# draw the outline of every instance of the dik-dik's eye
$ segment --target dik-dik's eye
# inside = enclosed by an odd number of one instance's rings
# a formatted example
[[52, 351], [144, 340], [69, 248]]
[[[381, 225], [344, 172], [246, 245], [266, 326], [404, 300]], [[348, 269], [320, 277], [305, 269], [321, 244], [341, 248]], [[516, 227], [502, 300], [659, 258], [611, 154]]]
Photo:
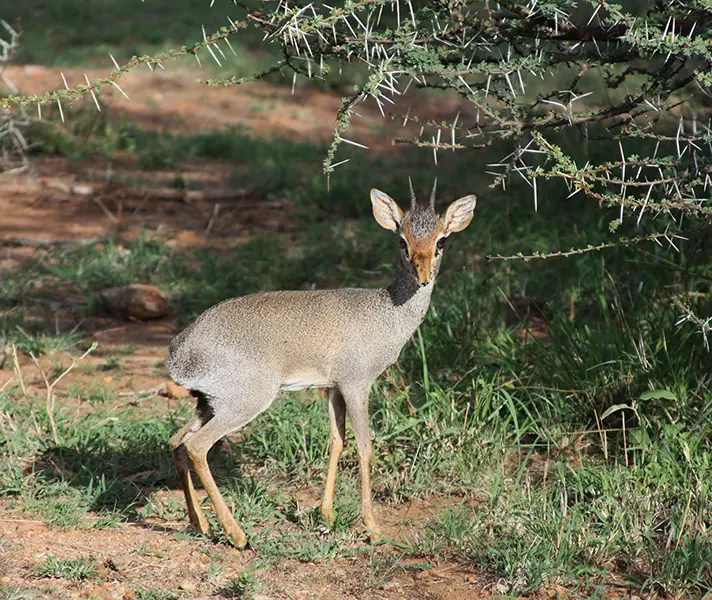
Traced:
[[445, 247], [446, 243], [446, 239], [447, 238], [443, 237], [439, 239], [438, 240], [436, 244], [437, 248], [441, 250]]
[[404, 251], [407, 256], [408, 254], [408, 245], [405, 239], [401, 237], [400, 239], [399, 237], [399, 244], [400, 248]]

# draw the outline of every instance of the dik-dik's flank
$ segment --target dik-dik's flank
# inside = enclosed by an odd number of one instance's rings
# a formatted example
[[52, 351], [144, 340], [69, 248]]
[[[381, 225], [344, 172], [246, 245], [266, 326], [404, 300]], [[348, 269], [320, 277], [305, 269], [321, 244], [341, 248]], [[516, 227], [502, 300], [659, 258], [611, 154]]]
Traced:
[[351, 420], [360, 462], [362, 518], [372, 540], [379, 539], [379, 529], [373, 514], [370, 473], [372, 453], [368, 409], [369, 391], [375, 379], [397, 360], [401, 350], [425, 317], [448, 236], [465, 228], [471, 222], [476, 203], [474, 195], [454, 201], [441, 217], [434, 211], [435, 187], [427, 207], [418, 206], [411, 186], [411, 206], [406, 214], [387, 194], [374, 189], [370, 193], [374, 217], [382, 227], [395, 232], [399, 249], [396, 273], [392, 282], [386, 289], [352, 289], [266, 292], [229, 300], [212, 307], [173, 340], [170, 346], [169, 367], [173, 380], [189, 389], [198, 402], [193, 418], [171, 439], [175, 463], [186, 499], [190, 524], [200, 533], [207, 534], [209, 525], [202, 511], [189, 472], [188, 457], [209, 496], [220, 522], [238, 549], [247, 545], [247, 537], [235, 520], [212, 477], [207, 461], [208, 450], [222, 437], [244, 426], [269, 407], [279, 392], [326, 386], [329, 390], [328, 397], [331, 428], [329, 467], [320, 511], [329, 525], [335, 520], [333, 505], [338, 460], [344, 447], [346, 415]]

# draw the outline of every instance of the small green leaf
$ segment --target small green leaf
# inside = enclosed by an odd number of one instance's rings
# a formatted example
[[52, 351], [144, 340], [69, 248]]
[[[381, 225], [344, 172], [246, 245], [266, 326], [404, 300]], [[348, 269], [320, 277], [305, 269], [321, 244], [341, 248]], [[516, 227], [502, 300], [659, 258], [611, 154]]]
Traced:
[[641, 394], [640, 400], [659, 399], [664, 399], [673, 401], [677, 401], [677, 397], [671, 392], [667, 390], [656, 389], [654, 390], [649, 390]]
[[632, 410], [631, 406], [624, 404], [618, 404], [610, 407], [605, 411], [601, 417], [601, 421], [612, 414], [619, 411], [628, 409]]

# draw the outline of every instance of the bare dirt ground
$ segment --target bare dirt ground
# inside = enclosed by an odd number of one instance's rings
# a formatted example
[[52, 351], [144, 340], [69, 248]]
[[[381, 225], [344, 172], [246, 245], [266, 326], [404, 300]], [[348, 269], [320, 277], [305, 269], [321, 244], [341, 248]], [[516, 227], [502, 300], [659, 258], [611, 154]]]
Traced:
[[[84, 529], [61, 531], [49, 528], [41, 522], [18, 515], [5, 503], [0, 520], [0, 536], [5, 544], [0, 565], [0, 584], [33, 589], [51, 599], [58, 591], [72, 598], [126, 599], [135, 597], [135, 590], [160, 588], [176, 590], [183, 596], [194, 599], [232, 597], [230, 590], [221, 590], [208, 569], [217, 563], [221, 566], [220, 581], [235, 579], [254, 563], [259, 563], [259, 552], [252, 550], [239, 551], [226, 545], [196, 540], [178, 540], [172, 534], [186, 530], [183, 522], [150, 521], [124, 524], [117, 528], [100, 530]], [[367, 549], [366, 554], [351, 558], [327, 560], [316, 564], [303, 563], [293, 559], [279, 560], [260, 570], [259, 577], [265, 588], [254, 596], [256, 600], [272, 598], [337, 600], [350, 598], [453, 600], [488, 596], [491, 582], [482, 579], [473, 571], [456, 564], [446, 562], [438, 563], [421, 559], [396, 560], [386, 546]], [[100, 565], [92, 582], [73, 582], [61, 579], [45, 580], [32, 577], [32, 571], [49, 554], [58, 559], [91, 558]], [[387, 533], [398, 535], [403, 519], [420, 520], [435, 512], [434, 507], [424, 502], [377, 511]], [[319, 490], [307, 490], [305, 495], [315, 498]], [[180, 501], [179, 492], [166, 491], [164, 496], [173, 495]], [[373, 562], [384, 563], [374, 570]]]
[[[257, 230], [289, 233], [296, 225], [287, 206], [277, 200], [268, 202], [256, 197], [253, 189], [234, 190], [217, 219], [212, 219], [216, 206], [209, 196], [195, 199], [160, 197], [174, 173], [138, 171], [134, 165], [117, 160], [110, 168], [144, 184], [131, 187], [106, 182], [106, 164], [73, 163], [61, 158], [35, 159], [30, 174], [0, 176], [0, 271], [15, 268], [24, 260], [45, 252], [44, 245], [97, 238], [120, 231], [120, 240], [136, 237], [142, 226], [153, 232], [160, 230], [180, 247], [210, 246], [220, 251], [244, 240]], [[218, 561], [224, 579], [235, 578], [259, 558], [258, 551], [238, 551], [228, 546], [198, 539], [176, 539], [172, 534], [185, 531], [185, 522], [152, 521], [125, 523], [110, 529], [57, 530], [23, 513], [11, 498], [0, 502], [0, 585], [29, 588], [43, 597], [66, 596], [80, 598], [121, 599], [136, 597], [137, 589], [159, 587], [178, 591], [185, 598], [241, 597], [216, 587], [208, 568]], [[258, 83], [239, 88], [209, 90], [195, 83], [195, 71], [158, 71], [134, 73], [121, 83], [131, 102], [113, 90], [103, 97], [115, 113], [124, 114], [144, 126], [196, 132], [239, 125], [256, 134], [327, 141], [330, 137], [333, 118], [342, 101], [335, 95], [299, 88], [293, 97], [289, 88]], [[255, 599], [451, 599], [480, 598], [496, 591], [478, 572], [456, 564], [417, 560], [429, 569], [409, 569], [409, 562], [395, 558], [391, 546], [380, 546], [354, 558], [305, 564], [293, 559], [272, 563], [259, 573], [264, 586]], [[100, 363], [102, 353], [131, 346], [135, 352], [122, 358], [121, 374], [105, 377], [106, 385], [121, 393], [153, 388], [166, 382], [166, 348], [177, 327], [169, 318], [143, 323], [128, 322], [99, 316], [87, 318], [80, 327], [87, 340], [100, 342], [99, 351], [87, 359], [87, 365]], [[50, 554], [57, 558], [93, 557], [101, 566], [94, 582], [37, 579], [31, 572]], [[435, 511], [431, 503], [421, 502], [376, 508], [388, 534], [396, 538], [411, 535], [403, 523], [422, 523]], [[382, 118], [375, 105], [361, 107], [362, 118], [356, 120], [350, 137], [377, 149], [390, 148], [389, 137], [381, 132], [395, 126]], [[9, 68], [6, 73], [25, 92], [44, 92], [61, 82], [59, 70], [33, 66]], [[181, 174], [205, 190], [226, 189], [229, 166], [203, 163], [199, 166], [181, 165]], [[453, 116], [454, 107], [420, 98], [419, 115], [444, 118]], [[20, 360], [27, 386], [41, 394], [42, 378], [26, 357]], [[174, 410], [185, 399], [165, 398], [146, 401], [146, 412]], [[300, 502], [306, 506], [318, 504], [319, 488], [299, 491]], [[166, 490], [155, 497], [183, 502], [179, 490]], [[75, 323], [59, 309], [58, 328], [71, 328]], [[70, 84], [83, 79], [83, 73], [69, 70], [64, 72]], [[85, 376], [77, 370], [64, 384], [70, 385]], [[5, 369], [1, 386], [12, 373]], [[71, 293], [57, 301], [72, 302]], [[372, 568], [379, 559], [385, 566]]]

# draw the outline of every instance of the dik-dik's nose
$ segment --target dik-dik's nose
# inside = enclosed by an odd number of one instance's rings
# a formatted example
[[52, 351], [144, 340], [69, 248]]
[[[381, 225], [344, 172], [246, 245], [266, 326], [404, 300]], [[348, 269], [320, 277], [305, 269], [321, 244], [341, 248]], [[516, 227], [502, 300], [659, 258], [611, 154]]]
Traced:
[[418, 283], [420, 286], [424, 286], [430, 283], [431, 275], [431, 264], [430, 257], [423, 257], [413, 256], [413, 263], [415, 267]]

